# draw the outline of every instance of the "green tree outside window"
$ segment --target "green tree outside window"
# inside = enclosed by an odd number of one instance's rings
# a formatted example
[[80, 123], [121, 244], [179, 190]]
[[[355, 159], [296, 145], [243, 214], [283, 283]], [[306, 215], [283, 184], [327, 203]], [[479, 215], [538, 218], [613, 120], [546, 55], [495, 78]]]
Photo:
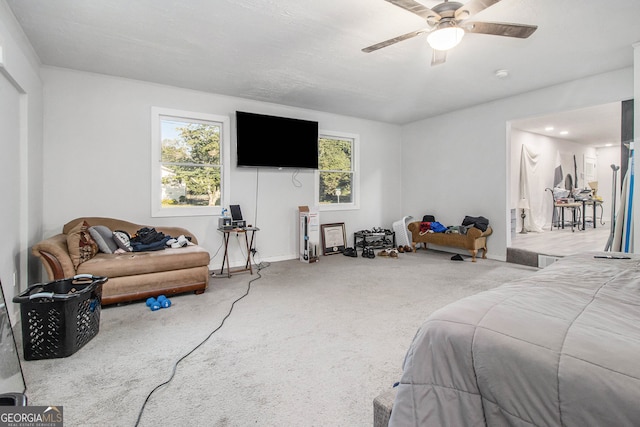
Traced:
[[202, 123], [182, 121], [166, 118], [161, 119], [162, 136], [161, 160], [162, 166], [162, 208], [183, 206], [220, 206], [221, 194], [221, 146], [220, 141], [221, 125], [213, 123]]
[[339, 138], [319, 137], [319, 174], [320, 186], [319, 191], [321, 204], [340, 204], [353, 202], [353, 181], [354, 177], [353, 164], [353, 140]]

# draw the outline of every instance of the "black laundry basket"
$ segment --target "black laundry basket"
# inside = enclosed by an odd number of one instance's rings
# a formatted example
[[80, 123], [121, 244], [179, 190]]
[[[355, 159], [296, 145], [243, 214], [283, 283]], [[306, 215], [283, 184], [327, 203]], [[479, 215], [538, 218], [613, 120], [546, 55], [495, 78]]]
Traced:
[[21, 316], [23, 343], [23, 355], [25, 360], [33, 360], [57, 358], [70, 356], [91, 340], [98, 333], [101, 307], [102, 285], [107, 281], [106, 277], [93, 276], [87, 273], [69, 278], [55, 281], [44, 284], [40, 283], [32, 285], [21, 294], [13, 298], [13, 302], [21, 304]]

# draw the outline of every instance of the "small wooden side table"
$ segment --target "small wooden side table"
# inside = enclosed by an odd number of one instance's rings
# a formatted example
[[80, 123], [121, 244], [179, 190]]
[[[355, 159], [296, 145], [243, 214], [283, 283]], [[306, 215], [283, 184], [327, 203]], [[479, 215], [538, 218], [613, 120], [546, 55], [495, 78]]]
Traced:
[[[256, 227], [246, 227], [242, 228], [225, 229], [219, 228], [218, 230], [223, 233], [224, 245], [224, 254], [220, 274], [222, 275], [226, 266], [227, 276], [230, 277], [232, 273], [248, 271], [253, 275], [251, 260], [255, 234], [260, 229]], [[246, 256], [246, 261], [245, 266], [231, 270], [229, 263], [229, 259], [228, 248], [230, 237], [232, 233], [243, 234], [245, 238]]]

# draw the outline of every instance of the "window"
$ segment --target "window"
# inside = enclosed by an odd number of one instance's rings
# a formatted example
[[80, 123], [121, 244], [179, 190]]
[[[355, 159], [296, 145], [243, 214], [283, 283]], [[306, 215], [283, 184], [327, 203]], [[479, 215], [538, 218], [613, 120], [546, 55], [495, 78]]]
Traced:
[[321, 210], [359, 209], [359, 188], [358, 163], [358, 135], [321, 131], [319, 137], [318, 151], [319, 161], [319, 168], [317, 174], [316, 192], [317, 194], [316, 201]]
[[220, 214], [229, 194], [229, 117], [165, 109], [152, 107], [152, 217], [171, 216], [213, 215]]

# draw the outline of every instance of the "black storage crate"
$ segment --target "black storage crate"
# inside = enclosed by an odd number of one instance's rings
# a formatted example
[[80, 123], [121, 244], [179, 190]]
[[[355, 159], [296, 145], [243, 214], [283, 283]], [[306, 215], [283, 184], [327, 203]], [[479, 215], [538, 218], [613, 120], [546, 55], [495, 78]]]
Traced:
[[78, 275], [71, 278], [63, 279], [44, 284], [35, 284], [19, 295], [13, 298], [13, 302], [21, 304], [21, 316], [23, 343], [23, 354], [25, 360], [34, 360], [66, 357], [73, 354], [88, 342], [98, 333], [101, 308], [102, 285], [108, 278], [89, 275]]

